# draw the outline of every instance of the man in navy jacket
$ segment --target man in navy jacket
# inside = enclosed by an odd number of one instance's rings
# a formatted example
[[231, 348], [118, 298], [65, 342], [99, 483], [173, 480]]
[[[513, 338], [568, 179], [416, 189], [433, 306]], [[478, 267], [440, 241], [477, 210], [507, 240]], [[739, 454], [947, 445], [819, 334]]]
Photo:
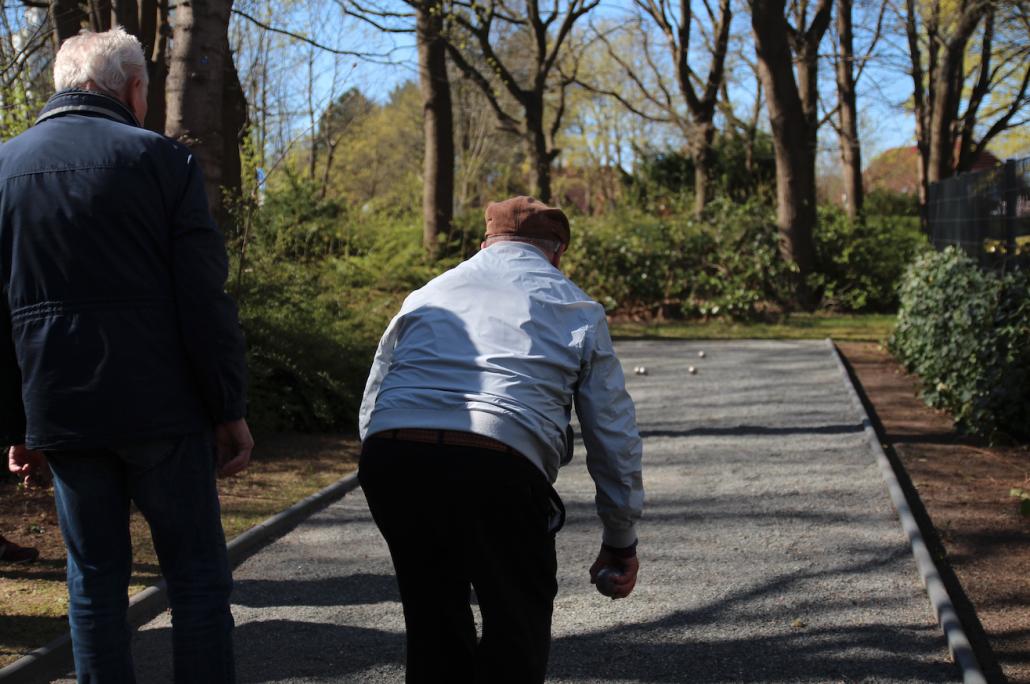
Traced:
[[127, 521], [132, 500], [149, 522], [172, 607], [176, 682], [233, 682], [231, 583], [214, 475], [231, 475], [247, 467], [253, 443], [245, 419], [245, 352], [235, 305], [224, 291], [228, 264], [222, 235], [211, 218], [198, 161], [185, 146], [140, 127], [146, 112], [147, 71], [139, 42], [119, 28], [105, 33], [83, 33], [66, 41], [55, 58], [55, 94], [33, 127], [0, 148], [0, 432], [10, 445], [9, 469], [27, 478], [49, 461], [61, 527], [68, 551], [69, 618], [79, 682], [133, 682], [125, 609], [132, 557]]

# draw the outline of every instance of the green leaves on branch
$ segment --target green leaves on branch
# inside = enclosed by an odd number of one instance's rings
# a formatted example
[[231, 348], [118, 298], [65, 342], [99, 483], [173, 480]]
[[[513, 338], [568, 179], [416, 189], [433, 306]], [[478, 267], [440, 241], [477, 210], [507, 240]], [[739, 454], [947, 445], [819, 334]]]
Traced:
[[1030, 274], [1019, 271], [1001, 276], [980, 270], [975, 262], [959, 250], [950, 247], [944, 251], [922, 254], [911, 266], [904, 277], [900, 291], [901, 303], [897, 327], [890, 340], [890, 349], [908, 369], [920, 377], [923, 387], [923, 397], [929, 405], [949, 410], [961, 430], [995, 441], [1007, 437], [1030, 439]]

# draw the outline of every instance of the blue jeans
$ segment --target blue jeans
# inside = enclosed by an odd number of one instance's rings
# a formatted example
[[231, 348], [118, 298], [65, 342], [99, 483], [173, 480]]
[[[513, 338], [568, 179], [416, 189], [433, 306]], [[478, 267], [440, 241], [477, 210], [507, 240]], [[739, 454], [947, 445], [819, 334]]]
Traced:
[[148, 522], [162, 572], [166, 580], [171, 611], [175, 681], [198, 684], [235, 682], [232, 634], [234, 623], [228, 606], [232, 585], [215, 481], [215, 453], [211, 434], [203, 433], [111, 449], [47, 451], [54, 480], [57, 511], [68, 554], [69, 618], [78, 683], [100, 684], [135, 682], [126, 612], [132, 557], [129, 528], [130, 501], [134, 502]]

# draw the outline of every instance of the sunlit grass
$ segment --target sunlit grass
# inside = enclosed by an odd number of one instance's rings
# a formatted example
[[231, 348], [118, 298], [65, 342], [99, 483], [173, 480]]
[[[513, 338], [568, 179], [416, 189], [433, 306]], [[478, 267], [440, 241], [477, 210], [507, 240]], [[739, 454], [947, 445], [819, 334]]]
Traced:
[[627, 322], [614, 323], [611, 327], [613, 337], [625, 339], [644, 339], [649, 338], [725, 340], [753, 339], [820, 339], [831, 338], [837, 341], [882, 342], [889, 336], [894, 326], [896, 318], [893, 314], [867, 314], [845, 315], [817, 314], [794, 314], [772, 322], [741, 322], [719, 319], [704, 321], [643, 323]]

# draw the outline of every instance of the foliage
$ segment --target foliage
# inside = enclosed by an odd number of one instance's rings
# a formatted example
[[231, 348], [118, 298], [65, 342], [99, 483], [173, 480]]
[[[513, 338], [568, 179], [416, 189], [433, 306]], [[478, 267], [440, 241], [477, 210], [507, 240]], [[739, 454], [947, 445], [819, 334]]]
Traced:
[[241, 235], [230, 246], [235, 259], [229, 289], [237, 296], [247, 340], [251, 382], [249, 415], [255, 424], [265, 429], [352, 430], [364, 382], [379, 336], [407, 292], [420, 286], [447, 264], [427, 264], [421, 251], [421, 227], [415, 217], [392, 217], [383, 213], [351, 211], [335, 200], [319, 200], [317, 185], [295, 175], [249, 216], [251, 236], [244, 249]]
[[[566, 258], [569, 275], [611, 312], [667, 317], [724, 316], [746, 320], [784, 307], [789, 300], [787, 269], [778, 255], [778, 233], [770, 207], [759, 201], [737, 204], [722, 199], [712, 202], [702, 220], [694, 220], [683, 210], [663, 217], [636, 209], [625, 209], [594, 218], [576, 218], [573, 226], [574, 244]], [[888, 311], [897, 305], [896, 285], [914, 254], [926, 244], [915, 220], [902, 217], [871, 217], [863, 222], [851, 222], [841, 211], [827, 207], [822, 213], [815, 237], [819, 262], [814, 285], [823, 291], [826, 309], [851, 312]]]
[[[775, 185], [775, 166], [770, 135], [759, 131], [753, 145], [752, 171], [747, 170], [747, 149], [749, 142], [739, 134], [725, 134], [717, 137], [713, 145], [711, 181], [716, 195], [742, 202], [755, 198], [770, 199]], [[665, 213], [671, 211], [682, 211], [692, 205], [692, 190], [694, 186], [694, 162], [688, 151], [670, 150], [644, 150], [629, 181], [631, 192], [638, 206]]]
[[682, 214], [662, 218], [634, 209], [621, 210], [598, 218], [576, 218], [573, 223], [573, 246], [563, 263], [570, 277], [611, 311], [648, 316], [707, 316], [724, 315], [746, 318], [758, 315], [766, 302], [780, 300], [781, 262], [777, 255], [776, 230], [768, 209], [759, 203], [737, 204], [718, 202], [707, 219], [697, 221]]
[[896, 216], [919, 217], [919, 208], [918, 197], [913, 193], [898, 192], [883, 188], [875, 188], [865, 194], [863, 210], [867, 216]]
[[823, 307], [840, 311], [885, 311], [895, 309], [898, 301], [896, 288], [907, 266], [918, 251], [928, 245], [926, 239], [919, 229], [918, 219], [889, 216], [869, 216], [863, 221], [852, 221], [838, 207], [829, 206], [821, 208], [815, 238], [819, 266], [815, 285], [823, 290]]
[[905, 275], [900, 291], [901, 303], [897, 327], [890, 340], [890, 348], [904, 365], [921, 378], [924, 398], [928, 404], [949, 410], [961, 430], [997, 439], [1004, 434], [1023, 439], [1030, 437], [1030, 312], [1030, 273], [1018, 271], [1004, 275], [981, 271], [974, 261], [955, 248], [950, 247], [941, 253], [925, 253], [916, 259]]

